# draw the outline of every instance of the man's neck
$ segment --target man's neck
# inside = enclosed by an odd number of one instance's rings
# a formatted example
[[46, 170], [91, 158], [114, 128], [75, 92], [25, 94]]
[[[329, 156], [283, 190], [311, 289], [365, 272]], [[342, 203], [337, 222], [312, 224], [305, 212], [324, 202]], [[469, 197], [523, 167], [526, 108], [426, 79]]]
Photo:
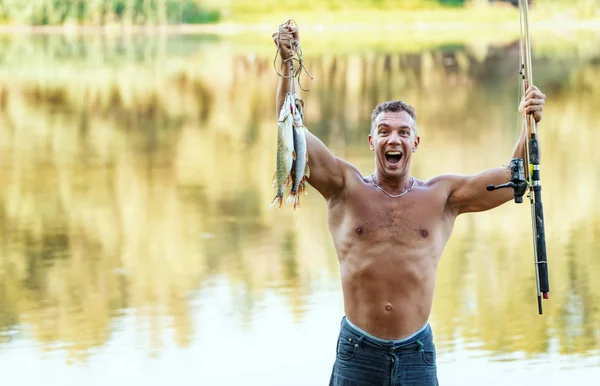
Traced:
[[383, 189], [390, 194], [399, 194], [404, 192], [412, 187], [414, 182], [414, 178], [407, 173], [398, 177], [394, 178], [387, 177], [383, 175], [376, 170], [371, 177], [373, 183]]

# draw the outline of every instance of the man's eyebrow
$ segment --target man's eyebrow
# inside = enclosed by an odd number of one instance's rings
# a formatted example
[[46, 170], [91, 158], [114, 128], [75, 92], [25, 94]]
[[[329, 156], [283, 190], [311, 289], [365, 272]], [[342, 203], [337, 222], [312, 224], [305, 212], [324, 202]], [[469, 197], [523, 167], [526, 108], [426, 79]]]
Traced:
[[[390, 128], [392, 127], [389, 124], [385, 123], [379, 123], [377, 126], [377, 128], [383, 127]], [[413, 129], [408, 125], [403, 125], [398, 127], [401, 129]]]

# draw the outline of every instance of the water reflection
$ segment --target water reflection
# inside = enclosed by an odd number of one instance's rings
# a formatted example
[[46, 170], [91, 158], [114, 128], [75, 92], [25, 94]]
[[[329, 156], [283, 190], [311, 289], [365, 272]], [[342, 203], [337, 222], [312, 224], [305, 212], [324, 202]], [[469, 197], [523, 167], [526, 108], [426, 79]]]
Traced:
[[[191, 346], [195, 332], [190, 296], [224, 278], [230, 291], [235, 322], [248, 328], [270, 292], [283, 298], [296, 323], [320, 304], [308, 302], [312, 295], [337, 287], [339, 276], [335, 254], [325, 224], [324, 204], [311, 187], [296, 220], [289, 209], [278, 211], [267, 208], [274, 194], [270, 184], [275, 153], [273, 96], [276, 84], [270, 56], [229, 51], [229, 44], [210, 37], [133, 38], [129, 40], [82, 39], [76, 41], [49, 37], [3, 38], [0, 62], [0, 237], [0, 347], [13, 339], [35, 339], [43, 348], [67, 350], [72, 360], [85, 360], [93, 348], [104, 346], [118, 330], [122, 315], [134, 315], [139, 328], [151, 331], [153, 353], [162, 351], [164, 330], [173, 329], [172, 340], [180, 347]], [[599, 154], [593, 146], [600, 136], [593, 128], [600, 117], [600, 51], [584, 41], [587, 48], [576, 55], [564, 54], [579, 45], [550, 49], [542, 45], [536, 53], [537, 83], [549, 96], [542, 137], [547, 227], [552, 296], [543, 319], [536, 314], [528, 207], [506, 206], [496, 212], [461, 217], [441, 262], [432, 320], [441, 351], [452, 352], [460, 347], [477, 348], [500, 360], [510, 360], [512, 353], [523, 353], [529, 357], [549, 352], [555, 341], [560, 354], [594, 354], [600, 349], [598, 340], [600, 263], [595, 258], [600, 232], [596, 192], [600, 187]], [[308, 55], [305, 63], [318, 80], [306, 98], [306, 124], [338, 154], [369, 174], [373, 164], [366, 140], [371, 108], [384, 99], [401, 98], [417, 106], [423, 143], [414, 163], [414, 173], [424, 179], [445, 172], [474, 173], [507, 161], [517, 135], [517, 45], [512, 43], [479, 50], [460, 45], [442, 46], [415, 53], [395, 51]]]

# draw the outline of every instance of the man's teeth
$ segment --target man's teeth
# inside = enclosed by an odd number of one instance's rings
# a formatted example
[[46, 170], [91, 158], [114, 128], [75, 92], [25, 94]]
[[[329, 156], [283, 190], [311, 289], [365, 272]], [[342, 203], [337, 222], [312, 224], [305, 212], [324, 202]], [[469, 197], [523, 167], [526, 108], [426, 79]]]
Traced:
[[401, 152], [394, 151], [390, 151], [390, 152], [385, 153], [388, 155], [401, 155]]

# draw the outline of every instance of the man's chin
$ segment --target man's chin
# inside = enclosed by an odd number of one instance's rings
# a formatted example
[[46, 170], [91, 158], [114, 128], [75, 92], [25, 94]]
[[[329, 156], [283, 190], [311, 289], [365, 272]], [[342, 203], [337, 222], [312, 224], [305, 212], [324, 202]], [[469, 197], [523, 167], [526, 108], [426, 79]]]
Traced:
[[391, 176], [402, 175], [404, 170], [403, 171], [403, 167], [400, 163], [394, 164], [386, 163], [384, 167], [384, 173]]

